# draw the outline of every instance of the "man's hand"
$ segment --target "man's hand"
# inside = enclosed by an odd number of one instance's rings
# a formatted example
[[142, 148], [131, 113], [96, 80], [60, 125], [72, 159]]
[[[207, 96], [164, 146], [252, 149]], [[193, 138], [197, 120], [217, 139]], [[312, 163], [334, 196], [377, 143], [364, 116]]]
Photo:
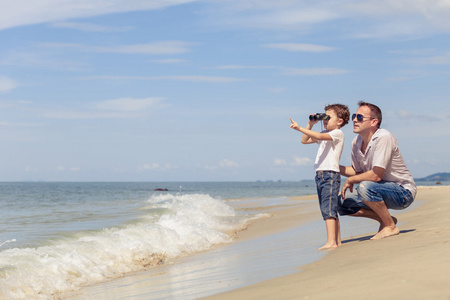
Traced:
[[351, 193], [352, 191], [353, 193], [353, 183], [350, 182], [350, 178], [348, 178], [345, 182], [342, 189], [341, 194], [342, 199], [345, 199], [345, 194], [347, 189], [349, 189]]

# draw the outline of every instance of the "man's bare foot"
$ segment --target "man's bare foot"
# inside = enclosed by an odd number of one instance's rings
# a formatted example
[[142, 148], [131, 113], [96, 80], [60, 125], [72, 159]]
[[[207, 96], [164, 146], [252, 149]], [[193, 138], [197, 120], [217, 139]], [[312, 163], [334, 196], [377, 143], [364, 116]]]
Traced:
[[[392, 216], [391, 217], [392, 219], [395, 225], [396, 225], [398, 221], [396, 217]], [[384, 227], [382, 223], [381, 222], [379, 228], [378, 232], [380, 232]]]
[[392, 236], [397, 235], [399, 234], [399, 230], [396, 226], [390, 227], [392, 226], [385, 226], [383, 229], [370, 239], [373, 240], [375, 240], [384, 238]]
[[339, 246], [335, 244], [330, 245], [326, 244], [325, 245], [319, 248], [318, 250], [333, 250], [337, 248]]

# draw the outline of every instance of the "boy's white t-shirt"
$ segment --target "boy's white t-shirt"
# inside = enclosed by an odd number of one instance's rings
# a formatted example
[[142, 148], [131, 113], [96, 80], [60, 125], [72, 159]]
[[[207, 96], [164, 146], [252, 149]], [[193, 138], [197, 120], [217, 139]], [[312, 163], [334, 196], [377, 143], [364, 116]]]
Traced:
[[339, 163], [343, 148], [344, 144], [344, 133], [339, 129], [335, 129], [329, 132], [325, 130], [321, 133], [327, 133], [331, 136], [332, 140], [318, 140], [319, 147], [314, 166], [315, 171], [332, 171], [339, 172]]

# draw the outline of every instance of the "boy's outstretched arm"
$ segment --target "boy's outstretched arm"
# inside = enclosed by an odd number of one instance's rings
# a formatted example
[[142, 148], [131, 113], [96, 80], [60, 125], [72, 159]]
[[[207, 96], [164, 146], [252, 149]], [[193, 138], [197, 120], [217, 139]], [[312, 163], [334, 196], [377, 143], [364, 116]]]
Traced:
[[321, 133], [314, 131], [310, 130], [314, 124], [318, 122], [319, 121], [309, 121], [307, 125], [307, 128], [300, 127], [292, 118], [290, 118], [291, 122], [290, 128], [292, 128], [303, 133], [303, 135], [301, 141], [304, 144], [308, 144], [317, 142], [317, 140], [332, 140], [331, 136], [327, 133]]

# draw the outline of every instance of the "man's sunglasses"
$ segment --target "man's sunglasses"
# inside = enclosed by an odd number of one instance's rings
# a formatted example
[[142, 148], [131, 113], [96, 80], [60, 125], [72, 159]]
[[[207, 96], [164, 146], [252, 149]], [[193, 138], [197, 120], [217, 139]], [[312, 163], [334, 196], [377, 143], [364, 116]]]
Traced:
[[[353, 114], [352, 117], [351, 121], [352, 119], [353, 121], [356, 117], [358, 122], [363, 122], [364, 120], [364, 118], [368, 118], [370, 117], [365, 117], [361, 114]], [[373, 119], [375, 118], [371, 118], [369, 119]]]

